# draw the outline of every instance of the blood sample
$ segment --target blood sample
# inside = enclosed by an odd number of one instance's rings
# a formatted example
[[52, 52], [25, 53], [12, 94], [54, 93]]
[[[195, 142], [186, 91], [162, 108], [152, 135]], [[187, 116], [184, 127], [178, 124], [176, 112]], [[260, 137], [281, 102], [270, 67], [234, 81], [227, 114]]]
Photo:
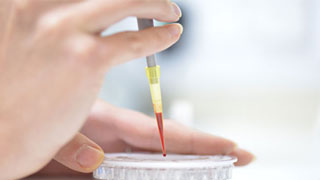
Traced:
[[160, 113], [155, 113], [156, 118], [157, 120], [158, 126], [160, 137], [162, 148], [163, 156], [166, 157], [166, 153], [164, 140], [163, 125], [163, 119], [162, 112]]

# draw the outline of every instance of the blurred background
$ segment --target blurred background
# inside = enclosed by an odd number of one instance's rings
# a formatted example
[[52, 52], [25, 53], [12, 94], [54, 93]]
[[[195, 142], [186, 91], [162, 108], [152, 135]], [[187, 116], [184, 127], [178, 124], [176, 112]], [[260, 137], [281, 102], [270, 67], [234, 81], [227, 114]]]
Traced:
[[[282, 179], [299, 180], [303, 179], [314, 180], [320, 179], [320, 36], [320, 0], [203, 0], [199, 1], [183, 0], [176, 0], [183, 10], [183, 17], [180, 22], [184, 25], [184, 32], [181, 39], [176, 45], [157, 55], [162, 74], [161, 84], [164, 103], [164, 117], [176, 120], [193, 127], [213, 134], [226, 137], [238, 142], [239, 146], [256, 153], [257, 159], [252, 165], [242, 168], [235, 168], [233, 180], [259, 180]], [[106, 75], [105, 84], [100, 95], [105, 100], [115, 105], [140, 111], [153, 116], [153, 111], [145, 69], [146, 63], [144, 58], [114, 68]], [[128, 18], [104, 32], [105, 35], [125, 30], [137, 30], [136, 18]], [[162, 25], [161, 21], [156, 24]]]

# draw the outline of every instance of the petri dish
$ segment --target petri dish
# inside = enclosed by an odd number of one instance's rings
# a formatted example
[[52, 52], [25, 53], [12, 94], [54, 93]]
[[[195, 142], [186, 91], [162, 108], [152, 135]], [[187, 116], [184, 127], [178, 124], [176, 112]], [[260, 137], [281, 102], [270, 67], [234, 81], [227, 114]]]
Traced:
[[231, 180], [232, 176], [232, 171], [237, 158], [232, 156], [225, 156], [219, 155], [213, 156], [168, 154], [167, 157], [163, 157], [162, 154], [141, 153], [111, 153], [105, 155], [105, 161], [94, 171], [93, 176], [95, 179], [108, 180]]

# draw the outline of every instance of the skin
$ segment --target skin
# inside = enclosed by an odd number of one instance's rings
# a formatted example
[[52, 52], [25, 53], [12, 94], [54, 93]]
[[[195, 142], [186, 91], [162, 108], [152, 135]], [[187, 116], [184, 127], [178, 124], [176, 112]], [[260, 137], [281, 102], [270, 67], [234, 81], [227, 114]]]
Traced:
[[[167, 0], [102, 0], [2, 0], [0, 4], [0, 21], [4, 28], [0, 28], [0, 168], [1, 172], [0, 179], [18, 179], [38, 172], [46, 175], [70, 173], [64, 166], [77, 172], [91, 173], [102, 161], [104, 152], [123, 151], [127, 149], [136, 150], [157, 151], [161, 150], [155, 123], [148, 117], [140, 113], [118, 108], [101, 101], [97, 101], [97, 95], [100, 89], [104, 75], [111, 67], [130, 60], [155, 53], [166, 49], [178, 40], [182, 32], [182, 25], [174, 24], [152, 28], [136, 32], [122, 32], [106, 37], [100, 37], [99, 32], [124, 18], [130, 16], [136, 16], [142, 18], [152, 18], [170, 23], [180, 19], [181, 13], [177, 5]], [[253, 159], [253, 155], [236, 147], [235, 143], [225, 139], [200, 132], [181, 126], [172, 121], [165, 121], [165, 131], [168, 152], [204, 154], [230, 154], [239, 157], [238, 165], [246, 165]], [[47, 165], [52, 168], [42, 169]]]

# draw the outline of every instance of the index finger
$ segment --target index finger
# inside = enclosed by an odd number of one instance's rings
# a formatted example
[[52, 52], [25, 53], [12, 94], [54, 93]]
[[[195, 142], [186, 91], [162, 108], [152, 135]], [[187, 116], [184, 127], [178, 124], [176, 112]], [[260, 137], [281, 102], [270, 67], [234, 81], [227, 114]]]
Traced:
[[101, 30], [126, 17], [131, 16], [142, 18], [156, 19], [162, 21], [168, 22], [172, 22], [176, 21], [180, 18], [181, 14], [180, 8], [174, 3], [168, 0], [109, 0], [92, 0], [88, 1], [85, 1], [71, 8], [75, 19], [79, 22], [81, 27], [83, 26], [86, 29], [91, 32], [101, 31]]

